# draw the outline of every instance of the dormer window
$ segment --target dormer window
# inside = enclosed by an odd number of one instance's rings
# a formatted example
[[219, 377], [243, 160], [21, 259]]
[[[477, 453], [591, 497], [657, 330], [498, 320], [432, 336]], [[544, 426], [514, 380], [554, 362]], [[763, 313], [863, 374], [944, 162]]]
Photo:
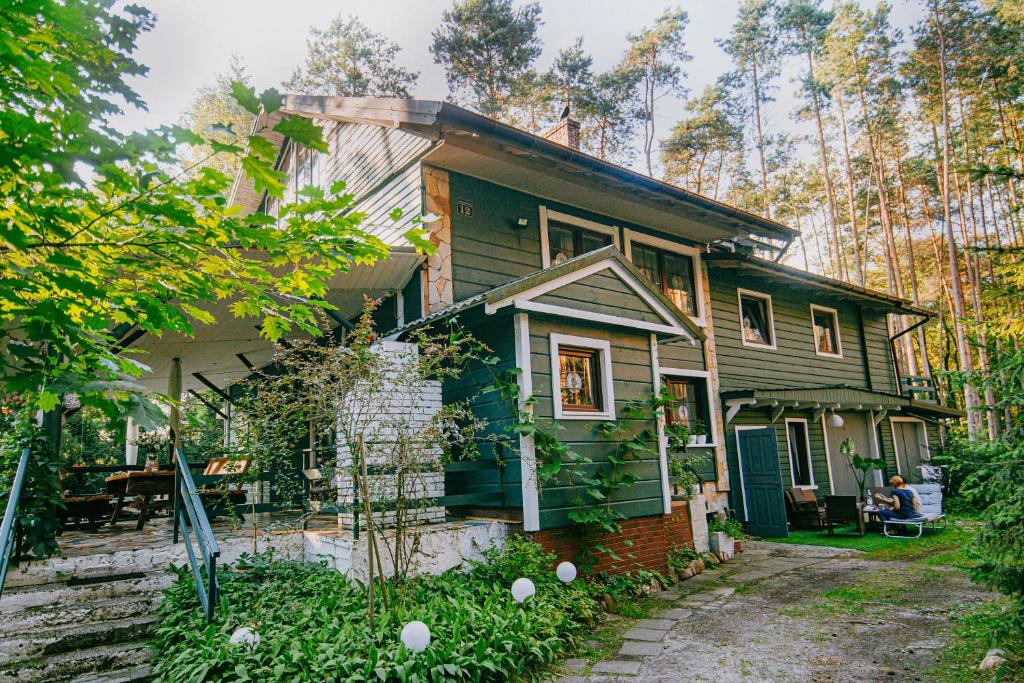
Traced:
[[695, 289], [694, 268], [694, 260], [691, 256], [675, 253], [638, 243], [634, 243], [631, 250], [633, 263], [684, 313], [690, 316], [696, 316], [697, 307], [694, 298]]
[[609, 245], [613, 242], [611, 236], [576, 226], [548, 221], [548, 236], [550, 248], [550, 262], [553, 267], [573, 258]]

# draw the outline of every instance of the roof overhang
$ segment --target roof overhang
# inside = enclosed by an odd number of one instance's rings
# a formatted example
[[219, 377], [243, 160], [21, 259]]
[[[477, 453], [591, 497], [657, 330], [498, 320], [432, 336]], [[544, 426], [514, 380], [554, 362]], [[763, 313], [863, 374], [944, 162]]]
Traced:
[[812, 273], [771, 261], [743, 254], [727, 252], [712, 252], [702, 257], [709, 267], [734, 270], [745, 274], [785, 283], [789, 286], [804, 287], [815, 292], [828, 291], [847, 299], [856, 301], [868, 307], [884, 309], [890, 312], [928, 317], [932, 316], [931, 312], [912, 304], [904, 299], [839, 280]]
[[[124, 352], [150, 368], [138, 381], [148, 392], [167, 393], [173, 359], [179, 359], [182, 367], [183, 391], [204, 391], [210, 387], [196, 376], [196, 372], [221, 389], [249, 375], [252, 367], [262, 367], [271, 361], [277, 346], [260, 335], [256, 319], [247, 317], [237, 318], [230, 312], [231, 300], [226, 300], [204, 307], [218, 322], [207, 325], [195, 322], [192, 336], [173, 333], [162, 336], [128, 333], [125, 338], [132, 339]], [[410, 278], [425, 258], [409, 250], [393, 249], [385, 260], [372, 264], [354, 264], [349, 271], [336, 274], [328, 283], [329, 288], [326, 300], [338, 309], [332, 315], [347, 320], [358, 315], [364, 306], [364, 296], [373, 299], [385, 297], [399, 290]], [[296, 332], [286, 335], [286, 339], [309, 338], [305, 332]]]
[[894, 394], [844, 386], [771, 389], [756, 388], [723, 392], [721, 397], [726, 409], [727, 423], [740, 410], [746, 408], [770, 409], [781, 413], [783, 409], [822, 411], [872, 411], [878, 414], [910, 414], [928, 416], [936, 419], [959, 418], [964, 416], [964, 412], [933, 403], [912, 399]]

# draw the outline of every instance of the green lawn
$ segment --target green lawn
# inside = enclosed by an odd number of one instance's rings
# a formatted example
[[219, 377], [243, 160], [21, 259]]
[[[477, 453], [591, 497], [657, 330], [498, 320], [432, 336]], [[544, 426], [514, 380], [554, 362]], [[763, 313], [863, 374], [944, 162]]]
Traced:
[[967, 553], [973, 534], [973, 523], [967, 520], [959, 527], [952, 519], [946, 529], [926, 529], [921, 538], [888, 538], [875, 531], [870, 531], [861, 538], [853, 526], [837, 529], [834, 535], [828, 535], [825, 531], [805, 530], [791, 531], [788, 537], [765, 539], [774, 542], [855, 549], [865, 552], [868, 559], [918, 561], [926, 564], [961, 565], [970, 564], [970, 559]]

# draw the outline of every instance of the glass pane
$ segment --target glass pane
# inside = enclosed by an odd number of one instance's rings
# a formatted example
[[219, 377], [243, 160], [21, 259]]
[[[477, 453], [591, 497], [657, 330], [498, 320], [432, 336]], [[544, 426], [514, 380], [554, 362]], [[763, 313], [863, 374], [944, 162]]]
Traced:
[[658, 260], [658, 253], [655, 249], [635, 244], [632, 247], [632, 258], [634, 263], [641, 272], [653, 283], [659, 288], [661, 287], [661, 275]]
[[595, 388], [596, 376], [595, 369], [595, 353], [591, 352], [567, 351], [560, 351], [559, 359], [560, 365], [560, 384], [563, 407], [574, 409], [598, 409]]
[[835, 317], [831, 312], [815, 311], [813, 316], [815, 337], [817, 345], [817, 350], [822, 353], [838, 354], [838, 349], [836, 344]]
[[601, 248], [611, 244], [611, 237], [603, 234], [580, 229], [581, 241], [581, 254], [590, 252]]
[[671, 424], [681, 424], [694, 427], [697, 420], [703, 420], [703, 412], [701, 405], [700, 393], [696, 381], [691, 381], [671, 379], [667, 381], [667, 388], [672, 401], [672, 408], [666, 417]]
[[791, 460], [793, 467], [793, 477], [796, 485], [811, 485], [810, 472], [809, 452], [804, 425], [800, 423], [788, 423], [788, 431]]
[[550, 257], [551, 265], [558, 265], [563, 262], [574, 256], [573, 238], [573, 234], [571, 230], [559, 226], [549, 225], [548, 234], [550, 249]]
[[743, 295], [741, 299], [741, 321], [744, 340], [749, 343], [771, 345], [772, 342], [768, 324], [767, 301], [759, 297], [752, 297]]
[[682, 312], [694, 316], [696, 309], [693, 299], [694, 291], [693, 261], [691, 257], [665, 252], [664, 258], [666, 289], [665, 293]]

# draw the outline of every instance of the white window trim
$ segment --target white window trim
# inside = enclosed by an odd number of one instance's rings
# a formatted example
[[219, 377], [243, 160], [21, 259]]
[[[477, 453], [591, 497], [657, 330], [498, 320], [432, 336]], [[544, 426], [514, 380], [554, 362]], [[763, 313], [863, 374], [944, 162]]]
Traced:
[[699, 448], [717, 448], [718, 442], [718, 435], [716, 427], [718, 423], [718, 410], [712, 389], [711, 375], [709, 371], [663, 367], [659, 367], [661, 377], [678, 377], [701, 378], [705, 381], [707, 402], [708, 418], [709, 423], [705, 426], [710, 433], [708, 442], [702, 446], [695, 446]]
[[621, 250], [618, 227], [611, 225], [606, 225], [572, 215], [549, 209], [544, 205], [539, 205], [539, 218], [542, 264], [543, 268], [551, 267], [550, 256], [550, 245], [548, 233], [548, 224], [549, 220], [579, 227], [611, 236], [614, 245]]
[[[742, 288], [737, 288], [738, 321], [740, 339], [743, 346], [750, 348], [755, 348], [765, 350], [777, 350], [777, 340], [774, 322], [774, 317], [772, 299], [771, 295], [756, 291]], [[744, 295], [761, 299], [767, 302], [768, 325], [769, 325], [772, 343], [770, 344], [761, 344], [747, 341], [743, 332], [743, 326], [742, 299]]]
[[704, 309], [704, 293], [702, 271], [701, 250], [697, 247], [693, 247], [676, 243], [669, 240], [624, 228], [623, 230], [624, 238], [625, 256], [632, 264], [632, 243], [637, 243], [688, 256], [692, 259], [695, 290], [693, 296], [697, 312], [697, 316], [688, 316], [695, 324], [701, 327], [706, 326], [706, 313]]
[[749, 511], [745, 488], [745, 483], [743, 473], [743, 463], [739, 432], [747, 430], [751, 430], [771, 428], [771, 425], [746, 425], [740, 426], [738, 425], [734, 427], [738, 468], [740, 479], [741, 497], [743, 502], [744, 514], [744, 522], [749, 521], [748, 512]]
[[[842, 358], [843, 356], [839, 318], [838, 311], [836, 309], [815, 304], [810, 304], [812, 342], [814, 345], [816, 355], [831, 358]], [[839, 353], [829, 353], [820, 351], [818, 347], [818, 341], [815, 329], [814, 314], [816, 311], [832, 313], [835, 325], [836, 345]]]
[[918, 423], [921, 427], [924, 438], [927, 460], [929, 463], [931, 460], [931, 452], [927, 428], [925, 421], [921, 418], [893, 416], [889, 415], [892, 442], [898, 475], [903, 476], [900, 465], [899, 455], [896, 440], [895, 423], [899, 422], [908, 423]]
[[[784, 418], [786, 428], [787, 450], [789, 455], [790, 465], [791, 481], [793, 488], [816, 490], [818, 487], [815, 479], [813, 461], [813, 454], [809, 434], [808, 420], [805, 418]], [[802, 423], [805, 436], [805, 441], [807, 448], [807, 459], [810, 477], [810, 485], [797, 485], [795, 481], [795, 472], [792, 448], [793, 445], [790, 440], [789, 427], [789, 423]]]
[[[551, 376], [553, 411], [555, 420], [615, 420], [615, 402], [614, 398], [610, 342], [606, 340], [555, 333], [550, 333]], [[560, 378], [559, 347], [564, 345], [598, 351], [598, 360], [600, 364], [603, 410], [582, 412], [566, 411], [562, 409]]]

